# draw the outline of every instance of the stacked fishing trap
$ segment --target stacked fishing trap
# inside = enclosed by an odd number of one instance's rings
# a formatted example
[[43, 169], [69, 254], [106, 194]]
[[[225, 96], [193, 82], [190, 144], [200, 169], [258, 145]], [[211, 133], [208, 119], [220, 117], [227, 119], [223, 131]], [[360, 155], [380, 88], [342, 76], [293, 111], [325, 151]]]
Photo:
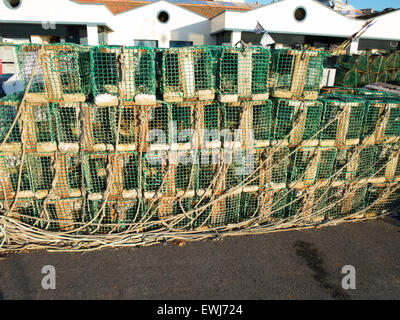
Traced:
[[333, 59], [334, 64], [337, 69], [335, 81], [335, 85], [349, 87], [360, 87], [377, 82], [386, 83], [391, 83], [400, 84], [400, 52], [396, 51], [385, 55], [366, 53], [359, 55], [347, 55], [341, 56], [336, 59]]
[[319, 92], [324, 54], [320, 51], [283, 49], [271, 50], [259, 47], [224, 47], [212, 46], [162, 49], [106, 46], [89, 47], [70, 44], [42, 45], [23, 44], [17, 47], [21, 73], [26, 83], [26, 93], [0, 99], [1, 132], [0, 161], [0, 221], [3, 249], [39, 248], [85, 250], [108, 246], [128, 246], [147, 245], [175, 239], [195, 240], [223, 235], [266, 232], [282, 229], [330, 224], [343, 220], [382, 214], [396, 207], [399, 198], [400, 174], [399, 156], [400, 122], [400, 98], [363, 90], [338, 89], [323, 94]]

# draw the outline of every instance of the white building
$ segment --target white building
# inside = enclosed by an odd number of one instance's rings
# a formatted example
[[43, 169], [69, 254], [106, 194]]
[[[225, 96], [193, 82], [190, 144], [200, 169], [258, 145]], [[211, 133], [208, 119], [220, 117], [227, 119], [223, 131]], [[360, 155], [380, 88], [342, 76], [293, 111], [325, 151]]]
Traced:
[[[73, 42], [94, 45], [101, 43], [120, 45], [144, 45], [158, 47], [230, 43], [235, 44], [240, 40], [257, 45], [262, 37], [253, 32], [258, 20], [277, 42], [288, 46], [298, 43], [307, 43], [320, 47], [340, 43], [360, 29], [365, 21], [348, 17], [316, 0], [283, 0], [266, 5], [245, 3], [241, 0], [233, 2], [193, 0], [35, 0], [0, 0], [0, 41], [7, 42], [35, 41]], [[374, 25], [364, 33], [360, 40], [352, 45], [352, 50], [373, 48], [396, 49], [400, 40], [400, 10], [377, 17]]]
[[364, 14], [361, 10], [357, 10], [350, 4], [349, 4], [347, 0], [346, 1], [342, 0], [318, 0], [318, 1], [327, 6], [328, 6], [336, 11], [340, 12], [340, 13], [349, 17], [356, 17]]

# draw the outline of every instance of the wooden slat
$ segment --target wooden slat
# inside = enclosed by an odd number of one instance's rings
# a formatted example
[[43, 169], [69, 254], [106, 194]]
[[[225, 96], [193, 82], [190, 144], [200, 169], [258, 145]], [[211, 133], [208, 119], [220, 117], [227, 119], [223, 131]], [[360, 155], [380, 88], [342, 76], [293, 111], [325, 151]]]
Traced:
[[295, 118], [295, 122], [293, 123], [293, 127], [290, 138], [290, 145], [295, 146], [299, 145], [302, 141], [304, 131], [306, 122], [308, 108], [303, 102], [299, 101], [294, 101], [289, 103], [294, 104], [295, 104], [294, 114]]
[[4, 198], [8, 199], [12, 199], [13, 197], [13, 187], [11, 181], [11, 180], [7, 171], [6, 163], [4, 157], [0, 157], [0, 175], [1, 183], [0, 188], [1, 190], [0, 195], [0, 199], [4, 199]]
[[170, 157], [170, 161], [167, 166], [167, 164], [163, 164], [162, 169], [164, 173], [163, 179], [164, 183], [162, 190], [163, 195], [158, 204], [159, 205], [158, 212], [160, 217], [164, 217], [169, 216], [173, 214], [173, 206], [175, 201], [176, 189], [176, 179], [177, 157], [177, 152], [169, 153]]
[[203, 136], [205, 129], [205, 107], [204, 103], [200, 102], [197, 103], [192, 105], [191, 112], [192, 116], [194, 117], [195, 133], [196, 137], [193, 137], [194, 140], [197, 139], [197, 141], [192, 141], [192, 148], [201, 149], [204, 145], [204, 136]]
[[305, 190], [306, 194], [303, 200], [303, 207], [301, 211], [301, 216], [308, 216], [312, 214], [314, 209], [313, 207], [315, 204], [315, 200], [317, 200], [315, 196], [316, 189], [312, 188], [311, 189], [307, 189]]
[[352, 184], [351, 184], [345, 192], [343, 199], [342, 198], [341, 213], [344, 215], [346, 215], [350, 213], [353, 207], [353, 202], [354, 202], [357, 191], [356, 185]]
[[351, 111], [351, 107], [347, 102], [344, 106], [343, 113], [339, 116], [338, 123], [336, 138], [336, 145], [339, 146], [345, 146], [346, 144], [346, 138], [349, 127], [349, 122]]
[[260, 166], [262, 162], [263, 164], [260, 169], [260, 182], [259, 186], [261, 189], [265, 189], [265, 186], [269, 184], [271, 182], [272, 178], [272, 171], [271, 167], [273, 166], [273, 156], [272, 158], [273, 149], [266, 149], [258, 151], [260, 152], [258, 153], [262, 153], [258, 155], [260, 159]]
[[[213, 192], [216, 198], [224, 192], [226, 188], [227, 166], [224, 162], [224, 156], [222, 150], [220, 153], [220, 157], [218, 165], [213, 166], [215, 169], [213, 177], [219, 173], [218, 178], [214, 185]], [[224, 198], [219, 200], [212, 206], [211, 211], [211, 224], [213, 225], [218, 224], [222, 221], [224, 221], [225, 216], [226, 202], [226, 198]]]
[[63, 198], [67, 198], [69, 196], [70, 192], [69, 183], [68, 184], [67, 158], [66, 160], [67, 154], [57, 153], [55, 156], [55, 175], [52, 187], [52, 193], [56, 194]]
[[240, 125], [240, 128], [242, 132], [242, 147], [246, 148], [250, 148], [254, 146], [255, 140], [254, 142], [253, 125], [253, 103], [249, 102], [244, 102], [241, 104], [242, 112], [242, 117]]
[[[354, 155], [354, 159], [353, 156], [353, 154], [350, 155], [350, 158], [353, 158], [352, 161], [351, 161], [347, 164], [346, 171], [346, 178], [344, 178], [348, 181], [351, 181], [355, 179], [355, 174], [357, 171], [359, 166], [360, 156], [362, 154], [358, 153], [357, 155]], [[355, 150], [355, 153], [359, 151]]]
[[306, 182], [311, 181], [315, 182], [317, 178], [318, 166], [319, 165], [322, 153], [323, 148], [315, 148], [312, 155], [312, 159], [311, 160], [307, 166], [304, 179]]
[[252, 95], [252, 67], [253, 69], [252, 60], [252, 52], [248, 50], [238, 52], [238, 93], [239, 97], [248, 97]]
[[124, 156], [121, 154], [114, 154], [109, 156], [109, 160], [111, 163], [111, 168], [112, 173], [111, 180], [111, 191], [110, 195], [113, 197], [122, 197], [123, 191], [123, 172], [124, 168], [123, 163], [124, 163], [123, 158]]
[[389, 146], [393, 148], [392, 152], [390, 152], [389, 160], [386, 166], [385, 173], [385, 179], [388, 181], [392, 181], [395, 179], [395, 175], [397, 167], [399, 164], [399, 160], [400, 156], [399, 147]]
[[292, 75], [292, 79], [290, 91], [291, 91], [293, 95], [298, 96], [302, 96], [303, 94], [306, 79], [306, 75], [309, 63], [310, 58], [309, 54], [303, 52], [291, 51], [293, 52], [291, 53], [295, 55], [295, 65], [294, 70]]
[[43, 53], [40, 57], [40, 65], [42, 69], [43, 73], [43, 77], [45, 88], [46, 93], [48, 99], [57, 99], [61, 100], [62, 98], [63, 89], [59, 72], [54, 70], [54, 67], [57, 71], [59, 68], [58, 62], [54, 51], [48, 50], [43, 52]]
[[55, 201], [54, 205], [59, 226], [61, 231], [69, 231], [73, 229], [74, 229], [74, 222], [73, 211], [75, 206], [74, 201], [76, 202], [76, 200], [68, 199], [63, 199], [65, 200]]
[[153, 108], [148, 106], [142, 106], [144, 107], [137, 108], [135, 118], [136, 116], [135, 136], [136, 144], [138, 152], [143, 151], [141, 152], [145, 152], [148, 151], [149, 147], [149, 130], [150, 112], [150, 108]]
[[377, 126], [375, 134], [375, 142], [376, 144], [380, 144], [384, 142], [386, 128], [388, 123], [389, 118], [391, 109], [390, 105], [381, 105], [380, 111], [380, 115]]
[[260, 223], [266, 222], [270, 218], [274, 202], [274, 195], [276, 191], [269, 189], [270, 190], [265, 190], [259, 200], [260, 201], [262, 201], [262, 205], [260, 209]]
[[128, 100], [133, 100], [135, 96], [135, 76], [136, 70], [134, 67], [134, 62], [133, 51], [131, 48], [129, 51], [122, 46], [122, 52], [118, 58], [119, 72], [120, 70], [121, 77], [119, 81], [119, 87], [120, 95], [121, 99]]
[[33, 104], [24, 103], [23, 107], [24, 111], [21, 116], [23, 122], [19, 124], [22, 131], [21, 136], [21, 141], [25, 144], [25, 148], [29, 150], [36, 150], [38, 141], [37, 142], [36, 122], [35, 109], [37, 106]]
[[179, 72], [179, 77], [183, 90], [185, 98], [195, 97], [195, 76], [194, 67], [193, 50], [178, 50]]
[[83, 149], [89, 151], [94, 149], [93, 125], [93, 121], [92, 116], [93, 109], [90, 104], [84, 103], [80, 103], [81, 113], [82, 122], [83, 128], [82, 127], [83, 133], [83, 139], [82, 144]]

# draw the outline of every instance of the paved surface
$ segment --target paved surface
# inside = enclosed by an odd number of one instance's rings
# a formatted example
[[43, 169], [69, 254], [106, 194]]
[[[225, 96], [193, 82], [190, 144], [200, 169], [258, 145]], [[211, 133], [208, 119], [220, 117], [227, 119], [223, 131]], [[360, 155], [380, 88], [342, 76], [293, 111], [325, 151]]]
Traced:
[[[345, 224], [319, 229], [276, 233], [267, 235], [231, 237], [218, 242], [208, 241], [187, 243], [184, 247], [169, 244], [145, 248], [110, 250], [87, 253], [48, 253], [41, 251], [24, 254], [11, 254], [0, 259], [0, 299], [7, 299], [400, 299], [400, 219], [389, 217], [379, 220]], [[44, 265], [54, 265], [57, 273], [55, 290], [42, 290], [41, 285], [42, 277], [41, 270]], [[341, 270], [344, 265], [353, 265], [356, 269], [356, 290], [344, 290], [341, 286], [342, 277]]]

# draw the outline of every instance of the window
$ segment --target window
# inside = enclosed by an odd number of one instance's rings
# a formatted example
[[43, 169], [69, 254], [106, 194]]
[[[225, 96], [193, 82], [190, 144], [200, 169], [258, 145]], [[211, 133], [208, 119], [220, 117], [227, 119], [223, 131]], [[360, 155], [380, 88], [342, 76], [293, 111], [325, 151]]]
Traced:
[[305, 9], [306, 8], [300, 7], [299, 7], [295, 9], [294, 14], [295, 19], [300, 22], [304, 20], [305, 20], [307, 13]]
[[179, 47], [184, 47], [193, 46], [193, 42], [191, 41], [170, 41], [169, 45], [171, 49], [172, 48]]
[[169, 13], [167, 11], [163, 10], [161, 11], [157, 14], [157, 16], [158, 20], [162, 23], [167, 23], [169, 20]]
[[7, 7], [11, 8], [12, 9], [16, 9], [20, 7], [22, 0], [3, 0]]
[[108, 42], [108, 33], [105, 27], [103, 26], [98, 26], [99, 43], [103, 44], [107, 44]]
[[134, 45], [137, 46], [147, 47], [156, 48], [158, 47], [158, 41], [156, 40], [134, 40]]

